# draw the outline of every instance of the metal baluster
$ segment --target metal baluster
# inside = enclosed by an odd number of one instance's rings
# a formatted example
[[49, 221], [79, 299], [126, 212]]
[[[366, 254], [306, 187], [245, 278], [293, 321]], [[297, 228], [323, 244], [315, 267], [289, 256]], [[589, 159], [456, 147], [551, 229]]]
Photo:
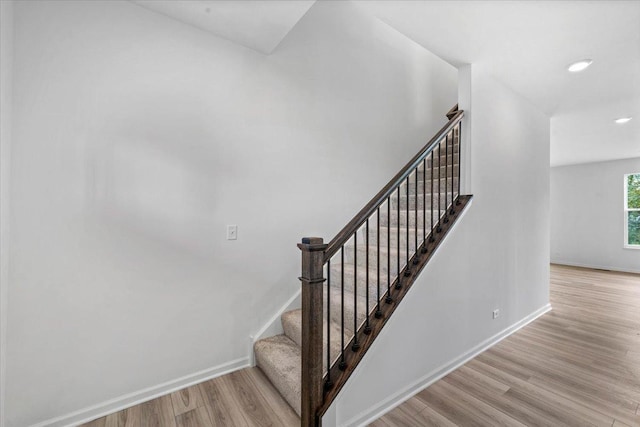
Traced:
[[344, 244], [341, 248], [341, 360], [339, 364], [339, 370], [345, 370], [347, 366], [346, 363], [344, 351]]
[[357, 330], [358, 332], [357, 323], [357, 283], [358, 279], [357, 274], [357, 229], [353, 236], [354, 238], [354, 293], [354, 317], [353, 321], [354, 327], [353, 329], [354, 333], [354, 341], [352, 345], [352, 351], [356, 351], [361, 347], [358, 341], [358, 337]]
[[441, 141], [438, 146], [438, 224], [436, 230], [439, 234], [442, 230], [442, 228], [440, 223], [441, 213], [441, 157], [441, 149], [442, 141]]
[[380, 251], [380, 207], [379, 205], [376, 212], [377, 218], [377, 236], [376, 240], [377, 248], [377, 308], [375, 314], [375, 318], [382, 318], [382, 312], [380, 308], [380, 260], [381, 256]]
[[[415, 201], [414, 212], [415, 216], [414, 233], [414, 253], [418, 254], [417, 253], [418, 249], [418, 202], [419, 198], [418, 193], [418, 169], [417, 166], [414, 170], [415, 176], [414, 174], [415, 180]], [[413, 264], [417, 265], [419, 261], [417, 255], [414, 259]]]
[[[409, 235], [409, 186], [411, 185], [409, 179], [411, 175], [407, 176], [407, 191], [404, 192], [407, 193], [407, 201], [406, 205], [407, 209], [407, 252], [406, 256], [407, 260], [407, 265], [404, 270], [404, 276], [407, 277], [411, 276], [411, 271], [409, 271], [409, 240], [410, 242]], [[400, 281], [397, 282], [400, 283]]]
[[423, 161], [423, 234], [422, 253], [427, 253], [426, 230], [426, 177], [427, 157], [425, 157]]
[[391, 208], [390, 195], [387, 199], [387, 226], [388, 230], [387, 235], [387, 297], [385, 298], [385, 302], [390, 303], [394, 301], [391, 297], [391, 289], [390, 284], [391, 286], [390, 253], [390, 246], [391, 224], [391, 215], [390, 217]]
[[366, 223], [366, 278], [365, 282], [366, 288], [365, 295], [366, 293], [366, 312], [364, 333], [368, 335], [371, 331], [369, 319], [369, 285], [369, 218], [367, 218]]
[[458, 151], [459, 149], [458, 156], [458, 198], [456, 201], [456, 205], [460, 205], [460, 200], [459, 195], [460, 197], [461, 179], [461, 127], [462, 129], [460, 121], [457, 126], [458, 130], [458, 136], [457, 134], [458, 144]]
[[456, 132], [455, 127], [452, 131], [451, 166], [451, 203], [449, 212], [450, 216], [455, 214], [454, 193], [454, 187], [455, 181], [454, 177], [455, 173], [455, 163], [454, 161], [455, 155]]
[[325, 382], [325, 391], [333, 386], [333, 382], [331, 380], [331, 345], [330, 347], [331, 339], [331, 329], [330, 325], [331, 319], [330, 310], [331, 306], [330, 304], [331, 298], [330, 300], [331, 291], [330, 293], [331, 279], [331, 261], [330, 258], [327, 262], [327, 366], [327, 378]]
[[400, 274], [400, 206], [401, 202], [400, 185], [398, 187], [397, 220], [397, 258], [396, 256], [397, 262], [397, 276], [396, 289], [401, 289]]
[[443, 222], [448, 224], [449, 220], [447, 211], [448, 209], [448, 157], [450, 134], [453, 135], [451, 131], [445, 138], [445, 183], [444, 187], [445, 199], [444, 204], [445, 210]]
[[434, 227], [434, 170], [435, 166], [434, 161], [435, 147], [431, 153], [431, 159], [430, 182], [430, 188], [431, 192], [430, 197], [430, 210], [431, 216], [430, 229], [430, 238], [429, 240], [432, 244], [435, 240], [433, 233]]

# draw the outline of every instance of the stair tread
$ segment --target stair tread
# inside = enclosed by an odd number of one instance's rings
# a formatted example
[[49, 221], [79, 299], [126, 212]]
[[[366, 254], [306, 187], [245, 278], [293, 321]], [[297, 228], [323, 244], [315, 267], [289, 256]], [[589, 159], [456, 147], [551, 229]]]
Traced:
[[301, 413], [301, 404], [300, 400], [301, 392], [301, 348], [295, 342], [285, 335], [281, 334], [260, 340], [254, 344], [255, 357], [257, 364], [284, 398], [299, 416]]

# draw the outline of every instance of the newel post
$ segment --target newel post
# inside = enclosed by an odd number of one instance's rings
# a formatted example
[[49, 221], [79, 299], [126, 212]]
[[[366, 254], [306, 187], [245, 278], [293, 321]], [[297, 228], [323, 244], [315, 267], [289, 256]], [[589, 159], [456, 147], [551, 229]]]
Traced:
[[301, 380], [301, 426], [306, 427], [321, 427], [321, 418], [317, 416], [318, 408], [323, 404], [323, 387], [322, 383], [323, 371], [322, 353], [323, 343], [323, 284], [325, 280], [323, 276], [323, 252], [327, 247], [322, 238], [312, 237], [302, 238], [302, 242], [298, 246], [302, 252], [302, 274], [300, 278], [302, 285], [301, 299], [302, 305], [302, 352], [301, 357], [302, 361]]

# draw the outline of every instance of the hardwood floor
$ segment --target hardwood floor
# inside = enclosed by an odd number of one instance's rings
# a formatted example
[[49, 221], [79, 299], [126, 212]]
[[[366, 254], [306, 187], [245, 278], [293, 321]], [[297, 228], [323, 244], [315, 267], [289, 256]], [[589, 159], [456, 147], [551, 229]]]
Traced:
[[575, 426], [640, 427], [640, 275], [552, 265], [550, 294], [553, 310], [424, 390], [370, 425], [375, 427], [408, 426]]
[[89, 427], [214, 427], [223, 426], [227, 427], [272, 426], [277, 427], [300, 426], [300, 419], [258, 368], [246, 368], [155, 399], [93, 421], [82, 426]]
[[[424, 390], [370, 425], [376, 427], [403, 426], [411, 427], [426, 426], [573, 426], [640, 427], [640, 275], [610, 272], [554, 265], [551, 269], [551, 301], [553, 310]], [[158, 426], [182, 427], [237, 426], [299, 426], [299, 418], [258, 368], [248, 368], [173, 393], [85, 424], [89, 427], [135, 427]]]

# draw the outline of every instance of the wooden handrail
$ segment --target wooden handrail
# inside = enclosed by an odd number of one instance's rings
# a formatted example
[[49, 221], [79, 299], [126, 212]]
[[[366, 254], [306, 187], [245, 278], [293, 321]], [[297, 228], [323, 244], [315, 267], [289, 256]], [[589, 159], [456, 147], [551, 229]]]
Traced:
[[448, 123], [395, 175], [362, 210], [329, 242], [327, 248], [324, 252], [324, 262], [330, 259], [351, 237], [357, 230], [410, 174], [413, 170], [454, 127], [457, 123], [461, 121], [464, 115], [464, 110], [458, 110], [450, 119]]

